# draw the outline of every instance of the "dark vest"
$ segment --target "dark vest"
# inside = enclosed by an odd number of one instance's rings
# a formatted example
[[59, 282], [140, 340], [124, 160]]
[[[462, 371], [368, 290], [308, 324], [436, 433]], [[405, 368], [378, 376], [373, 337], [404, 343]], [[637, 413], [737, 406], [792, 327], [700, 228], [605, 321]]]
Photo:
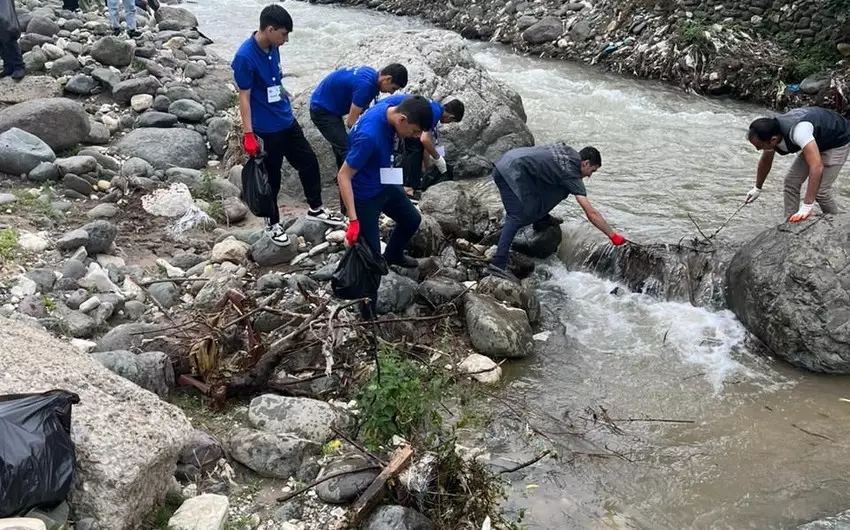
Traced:
[[819, 107], [805, 107], [790, 111], [776, 117], [780, 125], [780, 130], [787, 150], [783, 151], [777, 147], [775, 151], [781, 155], [799, 152], [802, 148], [791, 141], [790, 135], [792, 128], [799, 123], [805, 121], [812, 123], [814, 127], [814, 137], [820, 151], [823, 152], [850, 144], [850, 122], [834, 111]]

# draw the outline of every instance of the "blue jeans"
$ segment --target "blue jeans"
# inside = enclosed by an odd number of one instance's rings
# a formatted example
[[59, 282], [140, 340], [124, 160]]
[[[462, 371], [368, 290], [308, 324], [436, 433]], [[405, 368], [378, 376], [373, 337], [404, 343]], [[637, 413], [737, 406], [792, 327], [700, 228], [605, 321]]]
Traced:
[[119, 6], [123, 3], [126, 24], [129, 30], [136, 30], [135, 11], [135, 0], [107, 0], [108, 9], [110, 24], [112, 28], [120, 28]]
[[[363, 200], [355, 198], [355, 207], [360, 226], [360, 236], [380, 254], [380, 228], [379, 224], [380, 214], [384, 213], [394, 221], [395, 225], [389, 238], [384, 256], [388, 263], [398, 262], [403, 256], [404, 249], [418, 229], [421, 222], [421, 216], [412, 204], [401, 186], [391, 185], [385, 185], [379, 194], [374, 197]], [[377, 315], [377, 291], [369, 296], [372, 301], [370, 305], [361, 309], [365, 318], [370, 310], [372, 315]]]
[[510, 249], [517, 232], [523, 227], [533, 223], [526, 220], [522, 203], [499, 172], [495, 168], [493, 171], [493, 179], [499, 190], [501, 198], [505, 211], [505, 217], [496, 253], [491, 262], [493, 265], [501, 269], [506, 269], [508, 261]]

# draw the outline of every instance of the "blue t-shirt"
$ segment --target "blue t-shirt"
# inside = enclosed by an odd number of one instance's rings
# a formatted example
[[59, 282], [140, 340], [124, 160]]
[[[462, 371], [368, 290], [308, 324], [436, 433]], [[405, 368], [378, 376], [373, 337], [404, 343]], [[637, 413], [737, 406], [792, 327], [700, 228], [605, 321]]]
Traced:
[[[429, 100], [433, 116], [432, 124], [430, 130], [433, 134], [436, 130], [444, 111], [444, 107], [439, 103], [433, 100]], [[398, 106], [407, 98], [411, 96], [410, 94], [395, 94], [380, 100], [378, 104], [390, 106]]]
[[[268, 52], [261, 49], [252, 34], [238, 49], [231, 64], [234, 74], [234, 80], [239, 90], [251, 90], [250, 99], [252, 127], [256, 133], [275, 133], [288, 129], [295, 121], [288, 95], [282, 87], [282, 72], [278, 47], [271, 47]], [[274, 87], [280, 89], [279, 94]]]
[[383, 185], [380, 181], [380, 168], [392, 168], [392, 155], [396, 131], [387, 118], [388, 105], [381, 104], [368, 109], [358, 120], [352, 128], [349, 134], [349, 148], [345, 162], [356, 171], [352, 179], [353, 192], [355, 200], [367, 200], [379, 194]]
[[324, 110], [338, 116], [343, 116], [348, 114], [352, 104], [364, 109], [368, 107], [379, 93], [378, 72], [373, 68], [366, 66], [355, 66], [338, 69], [324, 78], [313, 92], [310, 102], [310, 110]]

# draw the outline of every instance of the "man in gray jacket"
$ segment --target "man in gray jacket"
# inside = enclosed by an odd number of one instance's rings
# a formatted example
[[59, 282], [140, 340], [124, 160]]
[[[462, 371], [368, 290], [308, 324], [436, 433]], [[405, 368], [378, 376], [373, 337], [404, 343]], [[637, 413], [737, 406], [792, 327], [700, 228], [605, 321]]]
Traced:
[[602, 216], [588, 201], [583, 179], [589, 177], [601, 167], [601, 155], [595, 147], [585, 147], [579, 153], [562, 142], [553, 145], [517, 148], [505, 153], [496, 163], [493, 172], [493, 179], [499, 190], [505, 211], [505, 219], [496, 253], [488, 269], [495, 275], [515, 281], [517, 279], [506, 269], [511, 245], [519, 229], [530, 224], [537, 226], [546, 225], [550, 218], [549, 213], [557, 204], [570, 195], [574, 195], [590, 222], [605, 234], [615, 246], [623, 245], [627, 240], [611, 228]]
[[[785, 177], [784, 192], [784, 216], [791, 222], [798, 222], [810, 217], [815, 200], [825, 214], [838, 213], [838, 208], [833, 195], [832, 188], [850, 152], [850, 122], [834, 111], [818, 107], [805, 107], [790, 111], [774, 118], [760, 118], [751, 123], [748, 135], [749, 140], [762, 154], [758, 165], [755, 186], [747, 195], [746, 202], [751, 203], [759, 197], [763, 185], [771, 169], [775, 154], [785, 155], [800, 152]], [[807, 191], [804, 200], [800, 202], [801, 186], [808, 179]]]

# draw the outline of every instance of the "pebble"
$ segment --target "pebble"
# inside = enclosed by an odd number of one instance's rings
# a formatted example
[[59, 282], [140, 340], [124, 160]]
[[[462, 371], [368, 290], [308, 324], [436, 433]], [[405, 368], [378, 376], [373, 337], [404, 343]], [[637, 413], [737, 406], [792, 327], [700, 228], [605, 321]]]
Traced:
[[97, 343], [91, 341], [80, 339], [71, 339], [70, 344], [78, 350], [84, 353], [89, 353], [94, 350], [97, 345]]
[[49, 248], [49, 243], [46, 238], [39, 234], [25, 233], [20, 234], [18, 241], [18, 245], [25, 251], [33, 253], [41, 253]]
[[101, 302], [99, 298], [95, 297], [91, 297], [81, 304], [79, 308], [79, 311], [86, 314], [92, 311], [100, 306]]

